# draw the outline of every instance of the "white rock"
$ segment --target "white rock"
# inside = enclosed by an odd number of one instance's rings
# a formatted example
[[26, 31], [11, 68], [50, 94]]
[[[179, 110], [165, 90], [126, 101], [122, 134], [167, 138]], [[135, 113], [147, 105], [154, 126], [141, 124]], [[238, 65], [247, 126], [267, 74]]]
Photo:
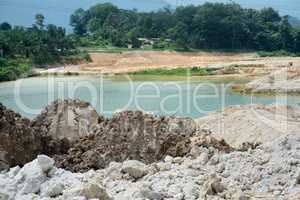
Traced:
[[121, 167], [122, 169], [122, 164], [120, 163], [115, 162], [111, 162], [108, 167], [109, 168], [105, 169], [105, 174], [103, 175], [107, 178], [114, 180], [118, 180], [122, 179], [122, 175], [120, 171]]
[[154, 191], [147, 187], [143, 187], [139, 192], [134, 195], [134, 198], [148, 199], [151, 200], [161, 200], [163, 199], [163, 195], [159, 193]]
[[250, 200], [251, 198], [243, 193], [244, 192], [240, 191], [236, 193], [233, 195], [233, 197], [234, 199], [239, 200]]
[[110, 198], [104, 189], [98, 185], [94, 183], [83, 183], [79, 185], [74, 186], [76, 187], [75, 188], [71, 188], [65, 191], [64, 192], [63, 196], [66, 198], [75, 197], [81, 197], [81, 196], [85, 197], [89, 199], [94, 198], [98, 198], [102, 200], [110, 200]]
[[183, 200], [184, 198], [184, 194], [183, 193], [180, 193], [176, 194], [173, 198], [176, 200]]
[[172, 163], [173, 161], [173, 157], [172, 157], [168, 155], [167, 155], [164, 160], [166, 163]]
[[8, 174], [10, 178], [11, 178], [15, 177], [20, 170], [21, 168], [18, 166], [15, 167], [10, 169], [9, 173]]
[[178, 184], [174, 184], [168, 187], [168, 193], [167, 193], [169, 197], [175, 197], [177, 194], [182, 192], [182, 186]]
[[[289, 199], [293, 200], [298, 198], [300, 193], [299, 174], [299, 164], [290, 166], [289, 162], [291, 159], [300, 160], [299, 152], [300, 146], [300, 136], [286, 136], [278, 141], [273, 141], [266, 147], [261, 147], [248, 152], [235, 151], [230, 153], [225, 153], [212, 149], [201, 148], [201, 152], [205, 154], [210, 158], [208, 162], [203, 162], [202, 158], [191, 159], [190, 157], [182, 157], [182, 164], [174, 163], [174, 159], [166, 158], [165, 162], [156, 162], [147, 166], [137, 161], [126, 161], [123, 163], [111, 163], [108, 168], [96, 171], [92, 170], [85, 173], [74, 173], [61, 169], [51, 168], [51, 162], [46, 161], [42, 168], [37, 159], [33, 162], [26, 164], [20, 171], [16, 168], [9, 171], [0, 173], [0, 192], [5, 200], [51, 200], [50, 196], [57, 196], [56, 200], [87, 200], [96, 199], [105, 200], [105, 198], [99, 198], [99, 193], [109, 195], [115, 200], [143, 200], [147, 199], [186, 200], [205, 199], [212, 200], [227, 199], [248, 200], [248, 197], [263, 194], [263, 198], [270, 198], [277, 194], [276, 199]], [[105, 184], [105, 190], [100, 186]], [[21, 194], [25, 191], [29, 194]], [[245, 191], [244, 195], [241, 191]], [[61, 185], [54, 185], [61, 183]]]
[[39, 192], [41, 184], [46, 181], [46, 176], [43, 172], [42, 169], [36, 160], [33, 161], [25, 165], [18, 173], [15, 178], [19, 183], [23, 182], [23, 186], [21, 190], [21, 194], [26, 194], [35, 193]]
[[183, 162], [183, 158], [181, 157], [178, 157], [174, 158], [173, 162], [174, 160], [174, 163], [181, 164]]
[[219, 162], [219, 155], [215, 154], [210, 160], [210, 164], [213, 165], [217, 165]]
[[43, 172], [47, 172], [52, 169], [55, 163], [55, 161], [51, 158], [50, 158], [47, 156], [43, 155], [39, 155], [37, 158], [37, 161]]
[[56, 197], [62, 194], [64, 189], [64, 185], [60, 182], [54, 181], [49, 181], [47, 182], [42, 185], [40, 191], [41, 189], [40, 193], [42, 197]]
[[70, 197], [65, 200], [87, 200], [87, 198], [85, 197]]
[[147, 173], [147, 166], [143, 163], [139, 161], [133, 160], [128, 160], [130, 161], [126, 161], [123, 163], [121, 171], [125, 173], [127, 173], [132, 177], [136, 179], [140, 178], [146, 175]]
[[199, 160], [200, 163], [204, 165], [208, 162], [209, 158], [208, 152], [202, 152], [201, 155], [196, 159]]
[[225, 169], [225, 165], [223, 163], [219, 163], [221, 164], [218, 164], [216, 168], [216, 172], [221, 173], [223, 173]]
[[41, 175], [37, 174], [36, 176], [33, 176], [29, 178], [27, 178], [21, 191], [22, 195], [23, 194], [38, 193], [40, 189], [41, 184], [45, 181], [45, 177], [44, 177]]
[[225, 189], [225, 187], [221, 181], [221, 179], [217, 177], [213, 176], [204, 184], [204, 187], [202, 191], [202, 196], [211, 195], [215, 195], [219, 193], [222, 193]]
[[197, 199], [199, 195], [199, 187], [196, 185], [192, 183], [187, 183], [183, 188], [183, 192], [185, 196], [185, 199]]
[[37, 196], [39, 195], [33, 194], [27, 194], [25, 195], [18, 195], [14, 198], [17, 200], [39, 200], [41, 199]]
[[193, 158], [197, 158], [199, 155], [200, 157], [201, 151], [200, 147], [196, 146], [193, 146], [190, 152], [190, 153]]
[[157, 163], [156, 165], [160, 172], [161, 171], [167, 171], [171, 170], [172, 166], [172, 164], [170, 163]]

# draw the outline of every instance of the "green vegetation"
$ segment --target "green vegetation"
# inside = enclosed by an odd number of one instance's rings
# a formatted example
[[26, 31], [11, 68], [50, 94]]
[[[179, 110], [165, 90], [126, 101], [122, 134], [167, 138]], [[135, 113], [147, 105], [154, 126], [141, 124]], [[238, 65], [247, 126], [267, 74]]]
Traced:
[[76, 49], [74, 41], [72, 37], [67, 35], [64, 28], [50, 24], [46, 26], [44, 23], [44, 16], [40, 14], [36, 14], [36, 23], [31, 27], [27, 28], [18, 26], [14, 27], [7, 23], [0, 24], [0, 57], [2, 61], [0, 72], [0, 81], [14, 80], [20, 77], [28, 76], [32, 74], [32, 68], [34, 65], [39, 66], [58, 63], [75, 63], [84, 60], [88, 61], [90, 59], [87, 53], [81, 52]]
[[250, 9], [246, 9], [235, 3], [208, 3], [198, 6], [191, 5], [178, 7], [174, 10], [167, 8], [154, 12], [139, 12], [136, 10], [127, 10], [121, 9], [109, 3], [104, 3], [93, 6], [87, 10], [79, 9], [74, 12], [71, 17], [71, 24], [74, 28], [75, 38], [79, 45], [104, 47], [109, 46], [126, 47], [129, 45], [137, 49], [141, 44], [144, 47], [150, 44], [154, 49], [173, 49], [186, 51], [190, 49], [246, 49], [266, 51], [276, 51], [283, 50], [294, 53], [300, 51], [300, 29], [291, 26], [289, 22], [289, 16], [280, 16], [277, 11], [270, 8], [265, 8], [261, 10]]
[[161, 39], [155, 42], [154, 43], [152, 47], [154, 48], [152, 49], [163, 49], [176, 50], [177, 47], [176, 47], [172, 41], [163, 39]]
[[33, 76], [34, 74], [34, 72], [32, 70], [30, 63], [26, 60], [9, 61], [9, 60], [2, 58], [0, 58], [0, 82], [3, 81], [15, 80], [20, 77], [24, 76]]
[[129, 75], [133, 75], [150, 76], [200, 76], [215, 75], [217, 69], [209, 68], [194, 67], [192, 68], [184, 68], [166, 69], [161, 68], [157, 69], [152, 69], [134, 72], [129, 73]]
[[[175, 9], [165, 8], [158, 11], [148, 12], [139, 12], [135, 10], [129, 10], [121, 9], [109, 3], [94, 5], [87, 10], [81, 9], [76, 10], [70, 17], [70, 23], [74, 29], [74, 34], [67, 35], [65, 29], [51, 24], [45, 25], [43, 14], [36, 14], [34, 26], [30, 27], [12, 26], [5, 22], [0, 25], [0, 58], [5, 61], [1, 65], [1, 80], [12, 80], [24, 76], [32, 74], [32, 65], [40, 66], [59, 63], [69, 63], [73, 64], [84, 61], [90, 61], [89, 55], [84, 50], [96, 51], [110, 47], [107, 51], [120, 52], [128, 48], [136, 48], [160, 50], [167, 49], [181, 51], [193, 51], [201, 49], [217, 51], [243, 51], [253, 50], [258, 51], [258, 56], [300, 56], [300, 27], [290, 25], [291, 16], [280, 16], [278, 12], [271, 8], [265, 8], [260, 10], [243, 8], [237, 3], [207, 3], [197, 6], [193, 5], [185, 6], [180, 6]], [[186, 74], [186, 70], [178, 69], [174, 70], [148, 70], [137, 73], [142, 74], [155, 74], [178, 75]], [[190, 70], [192, 75], [208, 75], [216, 72], [206, 69], [194, 68]], [[233, 68], [227, 68], [223, 72], [231, 74], [237, 71]]]
[[283, 50], [279, 50], [281, 51], [273, 51], [269, 52], [265, 51], [260, 51], [256, 53], [261, 57], [281, 57], [279, 56], [286, 57], [286, 56], [293, 57], [298, 57], [300, 56], [300, 52], [290, 52]]

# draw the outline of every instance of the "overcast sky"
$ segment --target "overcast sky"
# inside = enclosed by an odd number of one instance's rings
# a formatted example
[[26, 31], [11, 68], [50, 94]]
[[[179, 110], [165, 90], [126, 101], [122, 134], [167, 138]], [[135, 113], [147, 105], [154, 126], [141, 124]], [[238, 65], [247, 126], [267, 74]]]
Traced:
[[[69, 22], [69, 17], [73, 11], [80, 7], [86, 9], [97, 3], [110, 2], [122, 8], [130, 9], [134, 8], [145, 11], [155, 10], [170, 5], [174, 6], [178, 5], [197, 4], [201, 4], [205, 2], [229, 2], [229, 0], [0, 0], [0, 23], [6, 21], [15, 25], [23, 25], [28, 26], [32, 24], [34, 20], [34, 15], [37, 13], [41, 13], [45, 15], [47, 23], [51, 23], [63, 26], [68, 26]], [[234, 1], [243, 5], [241, 6], [254, 8], [273, 7], [283, 15], [288, 14], [300, 18], [300, 0], [236, 0]]]

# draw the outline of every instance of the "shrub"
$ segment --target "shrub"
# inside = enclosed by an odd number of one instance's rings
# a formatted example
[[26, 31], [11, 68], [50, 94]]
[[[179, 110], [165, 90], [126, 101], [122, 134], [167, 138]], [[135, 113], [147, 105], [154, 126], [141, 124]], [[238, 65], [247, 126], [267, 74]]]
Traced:
[[9, 61], [4, 59], [0, 59], [0, 82], [3, 81], [8, 81], [15, 80], [20, 77], [25, 77], [30, 75], [33, 74], [32, 68], [30, 64], [25, 62], [26, 61], [15, 60], [17, 61]]

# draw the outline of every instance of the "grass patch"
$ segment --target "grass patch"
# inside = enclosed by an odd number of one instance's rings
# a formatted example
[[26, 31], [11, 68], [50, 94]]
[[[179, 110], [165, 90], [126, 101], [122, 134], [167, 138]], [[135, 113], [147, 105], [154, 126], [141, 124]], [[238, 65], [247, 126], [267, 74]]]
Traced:
[[194, 68], [184, 68], [166, 69], [161, 68], [157, 69], [151, 69], [140, 71], [127, 73], [130, 75], [134, 75], [151, 76], [201, 76], [216, 75], [216, 69], [210, 68], [192, 67]]

